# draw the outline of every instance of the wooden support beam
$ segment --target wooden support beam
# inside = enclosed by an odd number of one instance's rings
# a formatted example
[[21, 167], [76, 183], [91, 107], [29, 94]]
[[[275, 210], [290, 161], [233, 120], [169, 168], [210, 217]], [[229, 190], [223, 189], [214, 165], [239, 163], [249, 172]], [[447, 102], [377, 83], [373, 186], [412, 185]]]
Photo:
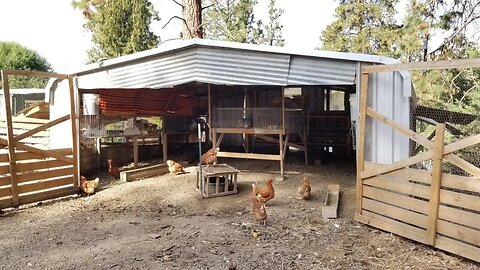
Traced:
[[73, 77], [72, 75], [68, 75], [69, 90], [70, 98], [70, 114], [71, 124], [72, 138], [73, 144], [72, 142], [73, 164], [73, 185], [76, 189], [79, 185], [79, 178], [80, 174], [79, 165], [79, 147], [78, 126], [79, 122], [78, 120], [75, 99], [75, 95]]
[[217, 153], [217, 157], [234, 158], [250, 159], [267, 160], [273, 160], [280, 161], [282, 160], [281, 155], [265, 154], [246, 153], [232, 152], [223, 152], [221, 151]]
[[429, 202], [428, 220], [427, 229], [427, 240], [430, 245], [435, 245], [435, 243], [437, 232], [438, 213], [439, 209], [440, 196], [440, 192], [442, 176], [442, 164], [444, 145], [444, 138], [445, 124], [436, 124], [436, 130], [435, 141], [433, 159], [432, 175], [431, 194]]
[[289, 135], [289, 132], [286, 136], [284, 143], [283, 150], [282, 159], [285, 159], [285, 157], [287, 150], [288, 142], [290, 133]]
[[212, 128], [211, 130], [212, 124], [212, 111], [211, 94], [211, 84], [208, 84], [208, 118], [209, 136], [209, 140], [212, 141]]
[[63, 122], [70, 119], [70, 115], [66, 115], [64, 116], [37, 127], [21, 134], [14, 137], [14, 140], [18, 142], [19, 141], [35, 134], [41, 131], [43, 131], [53, 126]]
[[281, 134], [279, 134], [279, 145], [280, 151], [279, 149], [280, 161], [280, 169], [282, 180], [284, 177], [284, 156], [283, 139], [283, 135]]
[[417, 70], [449, 69], [456, 68], [460, 69], [463, 68], [480, 68], [480, 58], [475, 58], [473, 59], [459, 59], [438, 61], [420, 62], [400, 64], [378, 65], [362, 66], [362, 74], [381, 72], [406, 71]]
[[419, 163], [423, 161], [428, 160], [433, 158], [433, 151], [429, 150], [431, 151], [421, 153], [407, 159], [401, 160], [381, 167], [377, 167], [367, 171], [360, 172], [358, 175], [360, 179], [364, 180], [368, 178], [382, 174], [388, 173], [393, 171], [407, 167], [414, 164]]
[[4, 109], [7, 125], [7, 140], [9, 160], [10, 170], [11, 185], [12, 197], [12, 207], [19, 207], [19, 194], [15, 154], [15, 143], [13, 131], [12, 116], [11, 106], [10, 99], [10, 91], [9, 87], [8, 74], [2, 70], [1, 72], [2, 82], [4, 101]]
[[47, 150], [44, 150], [25, 145], [19, 142], [15, 142], [14, 145], [18, 148], [38, 155], [44, 157], [50, 157], [67, 162], [67, 163], [72, 164], [74, 163], [74, 158], [66, 157], [66, 156], [59, 153]]
[[134, 167], [135, 169], [138, 168], [138, 138], [139, 137], [135, 136], [133, 138], [133, 155]]
[[447, 154], [449, 155], [445, 155], [445, 160], [460, 168], [464, 170], [468, 173], [479, 179], [480, 179], [480, 168], [479, 168], [467, 161], [454, 154]]
[[69, 79], [68, 78], [68, 76], [69, 75], [50, 72], [33, 71], [27, 70], [4, 70], [5, 73], [9, 75], [16, 76], [34, 77], [47, 78]]
[[357, 143], [357, 168], [356, 191], [356, 200], [355, 198], [356, 206], [356, 214], [361, 215], [362, 213], [363, 182], [361, 176], [360, 178], [360, 173], [364, 171], [365, 144], [366, 115], [367, 105], [368, 83], [368, 74], [362, 74], [361, 77], [360, 98], [358, 128], [359, 126], [359, 137]]
[[219, 147], [223, 139], [225, 134], [223, 133], [221, 133], [218, 138], [215, 144], [216, 147]]
[[162, 133], [161, 131], [161, 138], [162, 148], [163, 162], [167, 163], [166, 162], [168, 158], [168, 148], [167, 133], [163, 131]]

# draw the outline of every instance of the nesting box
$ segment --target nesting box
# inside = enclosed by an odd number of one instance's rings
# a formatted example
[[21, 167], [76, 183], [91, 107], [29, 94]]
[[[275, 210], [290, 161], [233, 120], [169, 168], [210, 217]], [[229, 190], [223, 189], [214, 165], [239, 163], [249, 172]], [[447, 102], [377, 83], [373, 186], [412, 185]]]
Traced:
[[212, 197], [223, 196], [237, 193], [237, 180], [238, 170], [226, 164], [220, 164], [213, 166], [202, 166], [201, 177], [200, 174], [200, 169], [198, 168], [196, 169], [197, 173], [197, 183], [196, 187], [199, 190], [203, 197]]

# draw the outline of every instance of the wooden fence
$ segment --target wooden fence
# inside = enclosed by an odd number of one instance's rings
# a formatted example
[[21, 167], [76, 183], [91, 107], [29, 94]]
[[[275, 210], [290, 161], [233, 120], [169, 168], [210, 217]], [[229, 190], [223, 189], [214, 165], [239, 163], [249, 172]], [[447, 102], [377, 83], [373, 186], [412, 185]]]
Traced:
[[[6, 118], [0, 122], [0, 145], [4, 148], [0, 153], [0, 208], [15, 207], [24, 204], [68, 195], [78, 192], [78, 165], [77, 126], [74, 96], [73, 77], [69, 75], [30, 71], [8, 70], [1, 70], [2, 85], [5, 99], [4, 109]], [[49, 121], [39, 119], [22, 117], [21, 119], [12, 116], [8, 80], [10, 76], [24, 76], [48, 78], [56, 78], [68, 80], [70, 96], [70, 112], [62, 117]], [[49, 149], [49, 128], [69, 120], [72, 124], [72, 148], [66, 149]]]
[[[436, 128], [435, 141], [431, 141], [367, 106], [368, 77], [370, 73], [406, 70], [419, 70], [457, 68], [480, 68], [480, 59], [463, 60], [431, 62], [362, 67], [359, 124], [359, 135], [357, 143], [357, 151], [356, 220], [361, 222], [458, 255], [480, 262], [480, 169], [457, 155], [460, 150], [480, 144], [480, 133], [446, 145], [444, 141], [445, 124], [437, 124]], [[365, 133], [367, 117], [389, 126], [429, 150], [391, 164], [381, 164], [365, 161]], [[445, 163], [453, 164], [468, 173], [471, 177], [460, 176], [444, 173], [443, 167]], [[431, 160], [433, 170], [429, 171], [411, 168], [415, 164]]]

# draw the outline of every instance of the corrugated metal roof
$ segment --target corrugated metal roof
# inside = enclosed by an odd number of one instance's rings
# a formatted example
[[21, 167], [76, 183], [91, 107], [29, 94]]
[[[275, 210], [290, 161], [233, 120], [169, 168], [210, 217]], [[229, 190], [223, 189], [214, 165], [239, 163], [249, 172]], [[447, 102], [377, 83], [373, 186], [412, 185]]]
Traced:
[[164, 88], [195, 81], [200, 82], [224, 85], [318, 85], [353, 84], [357, 62], [380, 63], [393, 63], [398, 61], [393, 59], [377, 56], [348, 53], [321, 51], [314, 50], [306, 52], [287, 48], [200, 39], [174, 40], [163, 43], [157, 48], [88, 65], [74, 73], [79, 77], [79, 88]]

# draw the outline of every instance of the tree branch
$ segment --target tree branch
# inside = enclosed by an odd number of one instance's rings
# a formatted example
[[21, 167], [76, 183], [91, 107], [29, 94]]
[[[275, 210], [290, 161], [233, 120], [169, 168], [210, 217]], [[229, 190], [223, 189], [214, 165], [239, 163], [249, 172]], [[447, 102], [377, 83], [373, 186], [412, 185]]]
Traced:
[[167, 22], [162, 28], [163, 30], [173, 19], [177, 19], [182, 20], [185, 24], [186, 26], [186, 20], [182, 18], [177, 16], [174, 16], [170, 18]]
[[202, 12], [203, 10], [211, 7], [215, 5], [213, 4], [211, 4], [209, 5], [201, 8]]
[[185, 8], [185, 6], [184, 5], [180, 3], [175, 0], [172, 0], [172, 1], [183, 8]]

